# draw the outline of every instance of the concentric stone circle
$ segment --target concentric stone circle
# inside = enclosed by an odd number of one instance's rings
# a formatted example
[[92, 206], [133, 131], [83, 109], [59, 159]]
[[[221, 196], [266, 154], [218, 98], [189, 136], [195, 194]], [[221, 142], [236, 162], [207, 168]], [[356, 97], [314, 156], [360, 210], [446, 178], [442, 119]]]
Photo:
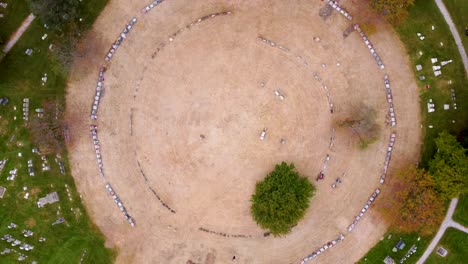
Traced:
[[[146, 14], [135, 15], [138, 20], [106, 66], [103, 96], [99, 107], [98, 120], [93, 122], [98, 127], [106, 181], [111, 184], [138, 225], [130, 230], [108, 197], [102, 197], [102, 213], [112, 218], [97, 223], [105, 233], [119, 238], [117, 244], [125, 249], [120, 261], [133, 254], [132, 261], [147, 262], [146, 256], [163, 263], [181, 263], [190, 259], [200, 262], [213, 257], [223, 263], [235, 254], [246, 263], [296, 262], [327, 242], [344, 233], [371, 193], [380, 185], [378, 181], [385, 156], [381, 149], [387, 142], [391, 129], [385, 126], [386, 105], [383, 84], [384, 71], [379, 68], [357, 34], [343, 39], [342, 32], [349, 23], [337, 15], [324, 22], [318, 19], [319, 4], [305, 4], [300, 8], [281, 2], [266, 2], [224, 4], [214, 0], [188, 7], [177, 1], [165, 1]], [[249, 200], [256, 182], [262, 179], [279, 161], [294, 162], [299, 171], [313, 180], [324, 167], [327, 155], [331, 158], [327, 164], [325, 180], [317, 183], [318, 191], [304, 220], [285, 238], [263, 237], [264, 232], [251, 220]], [[334, 122], [356, 102], [376, 107], [383, 128], [382, 139], [363, 153], [358, 151], [343, 135], [336, 135], [334, 145], [330, 146]], [[363, 218], [362, 228], [343, 242], [340, 247], [349, 248], [351, 243], [362, 238], [361, 230], [373, 230], [374, 223]], [[330, 184], [346, 171], [348, 176], [338, 190], [331, 189]], [[103, 226], [108, 222], [122, 232], [108, 231]], [[264, 127], [268, 130], [264, 141], [259, 138]], [[148, 245], [140, 247], [134, 246], [143, 238]], [[284, 97], [283, 101], [274, 91], [279, 91]], [[116, 28], [110, 38], [121, 29]], [[224, 12], [229, 14], [210, 16]]]

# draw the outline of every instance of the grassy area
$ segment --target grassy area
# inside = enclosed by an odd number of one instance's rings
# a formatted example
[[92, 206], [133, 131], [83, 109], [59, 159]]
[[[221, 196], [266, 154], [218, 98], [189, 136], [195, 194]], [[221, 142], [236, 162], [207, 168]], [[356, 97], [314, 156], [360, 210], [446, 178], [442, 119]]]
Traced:
[[[41, 171], [41, 156], [32, 152], [33, 146], [28, 128], [22, 117], [22, 98], [30, 98], [30, 119], [35, 114], [34, 109], [41, 108], [45, 101], [56, 100], [64, 107], [65, 101], [65, 86], [67, 78], [64, 72], [51, 56], [48, 46], [58, 38], [55, 33], [45, 29], [37, 18], [11, 51], [0, 62], [0, 96], [8, 96], [11, 102], [6, 106], [0, 106], [0, 160], [8, 159], [5, 167], [0, 173], [0, 185], [7, 188], [5, 195], [0, 201], [0, 238], [7, 233], [23, 242], [35, 247], [30, 251], [19, 250], [19, 246], [13, 247], [5, 241], [0, 241], [0, 251], [7, 247], [18, 251], [5, 255], [0, 255], [0, 263], [17, 263], [18, 253], [22, 253], [28, 256], [26, 262], [29, 263], [35, 260], [39, 263], [78, 263], [82, 255], [86, 250], [85, 263], [112, 263], [116, 255], [116, 251], [104, 247], [104, 237], [89, 219], [86, 211], [81, 202], [69, 169], [67, 154], [64, 149], [61, 154], [66, 170], [65, 176], [60, 173], [55, 154], [47, 155], [46, 158], [52, 170]], [[107, 2], [107, 0], [87, 1], [82, 10], [85, 27], [89, 27]], [[59, 194], [60, 202], [39, 209], [36, 204], [37, 200], [53, 190]], [[27, 169], [27, 161], [32, 159], [36, 176], [29, 176]], [[8, 181], [9, 171], [18, 168], [18, 176], [12, 181]], [[24, 229], [33, 231], [35, 235], [26, 238], [21, 234]], [[49, 75], [45, 86], [41, 86], [41, 77], [45, 72]], [[33, 49], [33, 56], [27, 56], [24, 52], [28, 47]], [[61, 217], [65, 219], [64, 223], [56, 225], [51, 224]], [[15, 229], [6, 228], [12, 221], [19, 226]], [[44, 42], [41, 37], [46, 32], [49, 36]], [[46, 238], [45, 242], [39, 242], [40, 237]], [[23, 198], [29, 192], [29, 199]]]
[[[386, 256], [390, 256], [398, 263], [408, 252], [412, 245], [415, 245], [417, 248], [416, 252], [404, 262], [407, 263], [415, 263], [420, 257], [430, 242], [431, 237], [419, 237], [419, 235], [414, 233], [408, 234], [396, 233], [390, 232], [385, 235], [383, 240], [382, 240], [373, 247], [358, 263], [364, 264], [369, 263], [382, 263]], [[402, 250], [398, 250], [397, 252], [393, 252], [392, 250], [401, 238], [404, 241], [406, 245]], [[388, 237], [391, 233], [391, 237], [389, 240]]]
[[465, 226], [468, 226], [468, 195], [466, 194], [462, 195], [460, 195], [458, 204], [453, 216], [453, 220]]
[[[421, 107], [424, 131], [424, 139], [422, 153], [421, 166], [425, 168], [436, 151], [434, 140], [438, 134], [443, 130], [447, 130], [455, 135], [468, 125], [468, 107], [466, 103], [468, 100], [468, 90], [464, 88], [468, 86], [468, 82], [459, 53], [454, 40], [450, 33], [449, 29], [437, 7], [434, 1], [416, 0], [414, 5], [409, 11], [409, 17], [404, 23], [396, 28], [401, 40], [405, 45], [410, 58], [416, 78], [423, 74], [426, 78], [424, 81], [416, 80], [420, 88]], [[433, 65], [440, 65], [440, 61], [453, 60], [453, 62], [447, 65], [442, 68], [442, 75], [435, 77], [432, 68], [431, 58], [438, 58], [438, 62]], [[432, 113], [427, 113], [427, 104], [429, 99], [432, 99], [435, 105], [436, 111]], [[457, 106], [457, 110], [453, 109], [451, 97], [451, 88], [455, 90]], [[416, 35], [419, 31], [425, 38], [422, 42]], [[418, 63], [424, 68], [420, 71], [416, 71], [415, 67]], [[443, 104], [450, 104], [450, 110], [444, 111]], [[424, 85], [429, 85], [430, 89], [424, 89]], [[435, 26], [435, 30], [430, 29], [433, 24]], [[428, 127], [433, 125], [433, 129]], [[443, 42], [443, 46], [439, 43]]]
[[[441, 131], [447, 130], [455, 135], [468, 126], [468, 89], [467, 91], [468, 81], [454, 40], [450, 33], [448, 26], [445, 22], [434, 1], [416, 0], [414, 6], [410, 8], [408, 20], [395, 28], [409, 55], [413, 70], [419, 87], [424, 134], [424, 139], [420, 166], [426, 168], [436, 151], [434, 140]], [[387, 255], [391, 256], [395, 261], [399, 261], [406, 252], [407, 248], [402, 252], [393, 253], [391, 250], [401, 236], [410, 247], [413, 243], [418, 246], [418, 251], [404, 263], [415, 263], [421, 255], [430, 241], [430, 237], [424, 237], [416, 244], [415, 239], [419, 236], [415, 234], [394, 234], [391, 240], [384, 239], [372, 248], [365, 257], [361, 259], [360, 263], [381, 263]], [[440, 65], [440, 61], [453, 60], [453, 62], [441, 68], [443, 74], [435, 78], [432, 68], [431, 58], [438, 58], [438, 62], [433, 65]], [[432, 113], [427, 113], [427, 102], [431, 98], [435, 105], [436, 111]], [[451, 98], [451, 89], [455, 89], [457, 110], [454, 110]], [[416, 71], [415, 65], [420, 64], [424, 68], [420, 71]], [[443, 104], [450, 104], [450, 110], [444, 111]], [[423, 41], [418, 38], [417, 33], [420, 33], [426, 37]], [[421, 81], [417, 78], [423, 74], [427, 79]], [[429, 85], [430, 89], [425, 89], [424, 85]], [[431, 28], [434, 24], [435, 30]]]
[[468, 36], [465, 35], [465, 28], [468, 27], [468, 3], [464, 0], [443, 0], [443, 1], [449, 12], [452, 19], [456, 26], [457, 30], [459, 33], [463, 43], [465, 51], [467, 51], [468, 53]]
[[448, 250], [448, 256], [444, 257], [439, 256], [436, 252], [432, 252], [431, 254], [425, 263], [428, 264], [435, 264], [442, 263], [453, 264], [466, 263], [466, 258], [468, 255], [468, 234], [453, 228], [446, 229], [446, 231], [439, 244], [436, 248], [436, 251], [439, 245], [443, 246], [444, 248]]
[[0, 14], [4, 14], [4, 18], [0, 18], [1, 24], [0, 29], [0, 46], [4, 45], [1, 42], [6, 42], [14, 31], [18, 28], [23, 20], [27, 17], [30, 12], [28, 5], [26, 0], [5, 0], [1, 1], [8, 4], [7, 8], [0, 7]]

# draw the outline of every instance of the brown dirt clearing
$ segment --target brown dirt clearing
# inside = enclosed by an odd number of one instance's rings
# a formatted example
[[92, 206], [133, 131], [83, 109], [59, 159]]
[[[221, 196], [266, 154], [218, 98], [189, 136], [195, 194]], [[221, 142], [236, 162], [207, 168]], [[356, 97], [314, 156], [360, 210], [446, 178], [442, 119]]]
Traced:
[[[379, 183], [390, 133], [396, 131], [397, 137], [389, 173], [394, 171], [393, 165], [407, 161], [417, 161], [421, 136], [417, 87], [402, 45], [391, 31], [381, 30], [371, 38], [387, 68], [381, 70], [356, 32], [343, 40], [342, 34], [350, 23], [336, 12], [324, 22], [317, 13], [324, 3], [317, 1], [190, 1], [168, 0], [145, 15], [138, 12], [143, 8], [141, 1], [112, 0], [98, 19], [89, 36], [96, 49], [84, 48], [72, 71], [67, 94], [67, 116], [73, 118], [70, 128], [71, 144], [69, 148], [73, 174], [83, 199], [95, 222], [106, 236], [108, 243], [119, 248], [118, 263], [185, 263], [190, 259], [196, 262], [230, 263], [235, 254], [237, 263], [295, 263], [341, 233], [346, 235], [345, 240], [313, 261], [323, 263], [351, 263], [357, 261], [385, 232], [387, 226], [369, 211], [351, 234], [345, 231]], [[317, 184], [318, 190], [305, 217], [289, 235], [281, 238], [263, 237], [263, 231], [253, 221], [249, 213], [251, 196], [256, 182], [262, 179], [279, 161], [294, 162], [299, 171], [314, 181], [328, 153], [331, 157], [325, 179]], [[98, 112], [98, 127], [106, 176], [138, 225], [134, 228], [129, 226], [108, 194], [99, 175], [89, 129], [89, 117], [99, 68], [111, 43], [115, 41], [126, 23], [136, 14], [138, 21], [107, 67], [104, 85], [106, 90]], [[334, 115], [344, 115], [349, 106], [360, 104], [376, 109], [376, 119], [381, 128], [379, 139], [364, 150], [359, 150], [353, 140], [337, 135], [332, 151], [328, 148]], [[385, 72], [390, 76], [398, 125], [393, 129], [384, 123], [388, 111], [383, 80]], [[172, 42], [169, 36], [204, 15], [231, 10], [231, 15], [212, 18], [180, 33]], [[260, 35], [287, 47], [289, 52], [265, 44], [256, 38]], [[336, 112], [331, 115], [323, 85], [328, 87]], [[330, 187], [333, 181], [347, 171], [342, 183], [336, 190]], [[177, 212], [173, 214], [162, 205], [150, 188], [168, 205]], [[260, 141], [259, 136], [263, 127], [268, 129], [266, 141]], [[286, 96], [282, 102], [273, 92], [278, 89]], [[200, 228], [231, 236], [202, 232]], [[313, 73], [317, 73], [323, 82], [315, 80]], [[316, 35], [320, 42], [312, 40]]]

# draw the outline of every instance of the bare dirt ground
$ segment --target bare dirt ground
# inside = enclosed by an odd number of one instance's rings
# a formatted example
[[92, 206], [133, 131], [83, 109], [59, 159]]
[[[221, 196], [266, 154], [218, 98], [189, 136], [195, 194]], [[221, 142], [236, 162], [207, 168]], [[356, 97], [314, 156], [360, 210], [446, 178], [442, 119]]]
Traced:
[[[345, 241], [313, 260], [322, 263], [351, 263], [358, 260], [385, 233], [386, 227], [371, 210], [351, 233], [346, 232], [347, 227], [379, 183], [390, 133], [396, 130], [397, 140], [392, 159], [390, 173], [402, 162], [416, 162], [421, 137], [417, 88], [402, 45], [391, 31], [383, 30], [371, 38], [386, 66], [384, 71], [380, 70], [358, 34], [354, 33], [344, 40], [342, 33], [350, 23], [336, 12], [325, 22], [317, 14], [323, 3], [316, 1], [194, 1], [168, 0], [145, 15], [138, 13], [145, 3], [138, 1], [111, 0], [82, 45], [92, 45], [97, 48], [84, 48], [86, 54], [76, 60], [69, 83], [67, 99], [67, 113], [71, 123], [70, 157], [74, 176], [85, 203], [97, 225], [105, 234], [109, 245], [119, 247], [118, 263], [185, 263], [190, 259], [196, 263], [229, 263], [235, 254], [237, 263], [295, 263], [341, 233], [346, 235]], [[299, 171], [314, 181], [328, 153], [331, 157], [325, 179], [317, 183], [318, 191], [304, 220], [285, 238], [263, 237], [264, 230], [256, 226], [249, 213], [250, 199], [256, 182], [262, 179], [279, 161], [294, 162]], [[107, 67], [104, 96], [100, 104], [98, 125], [106, 176], [138, 224], [134, 229], [126, 222], [105, 189], [99, 175], [88, 127], [98, 69], [103, 63], [108, 47], [118, 36], [126, 23], [136, 14], [138, 21]], [[365, 150], [360, 150], [344, 135], [337, 135], [333, 149], [329, 149], [330, 132], [337, 117], [345, 116], [351, 105], [363, 104], [375, 108], [383, 131], [378, 141]], [[391, 79], [398, 125], [393, 129], [385, 124], [385, 116], [388, 111], [383, 81], [383, 73], [388, 73]], [[173, 41], [169, 41], [170, 35], [201, 17], [223, 11], [232, 11], [230, 15], [212, 18], [183, 31]], [[258, 41], [259, 34], [291, 50], [287, 52]], [[326, 93], [322, 86], [327, 85], [335, 107], [335, 114], [330, 114]], [[329, 185], [344, 172], [348, 172], [342, 183], [335, 191]], [[200, 231], [199, 228], [244, 237], [226, 237]], [[266, 140], [261, 142], [258, 137], [264, 127], [268, 129]], [[278, 88], [287, 98], [283, 102], [273, 93]], [[171, 212], [161, 204], [151, 189], [175, 212]], [[322, 82], [314, 79], [314, 72], [321, 76]]]

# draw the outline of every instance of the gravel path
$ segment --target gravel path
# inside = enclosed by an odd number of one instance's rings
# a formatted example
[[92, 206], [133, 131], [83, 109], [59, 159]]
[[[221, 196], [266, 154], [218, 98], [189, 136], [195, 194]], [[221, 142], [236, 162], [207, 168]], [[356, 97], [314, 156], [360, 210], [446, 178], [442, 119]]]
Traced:
[[3, 51], [4, 53], [8, 53], [15, 44], [26, 30], [35, 18], [35, 16], [31, 13], [22, 23], [20, 27], [14, 32], [5, 46], [4, 45]]
[[445, 232], [447, 228], [452, 227], [462, 231], [466, 233], [468, 233], [468, 228], [465, 227], [458, 223], [453, 221], [452, 217], [458, 202], [458, 198], [453, 198], [450, 204], [449, 209], [444, 220], [439, 229], [436, 235], [433, 239], [428, 247], [422, 256], [418, 261], [417, 264], [421, 264], [425, 263], [425, 262], [429, 256], [433, 251], [438, 244], [440, 240]]
[[467, 55], [458, 32], [455, 25], [452, 20], [449, 13], [442, 0], [435, 0], [436, 3], [444, 18], [449, 26], [451, 32], [454, 38], [463, 62], [466, 73], [468, 73], [468, 60]]

